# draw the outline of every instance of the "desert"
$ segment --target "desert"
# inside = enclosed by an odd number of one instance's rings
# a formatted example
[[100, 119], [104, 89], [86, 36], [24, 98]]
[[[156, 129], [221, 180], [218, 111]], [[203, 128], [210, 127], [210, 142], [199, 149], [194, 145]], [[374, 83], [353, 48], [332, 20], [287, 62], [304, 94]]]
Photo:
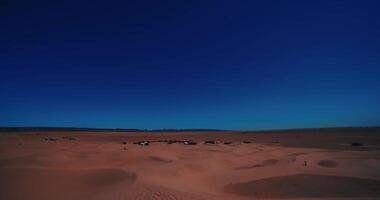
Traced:
[[380, 199], [380, 128], [338, 128], [336, 129], [312, 129], [244, 132], [234, 131], [162, 131], [158, 132], [130, 131], [49, 131], [23, 130], [15, 132], [7, 130], [0, 133], [0, 199], [9, 200], [73, 200], [182, 199], [291, 199]]

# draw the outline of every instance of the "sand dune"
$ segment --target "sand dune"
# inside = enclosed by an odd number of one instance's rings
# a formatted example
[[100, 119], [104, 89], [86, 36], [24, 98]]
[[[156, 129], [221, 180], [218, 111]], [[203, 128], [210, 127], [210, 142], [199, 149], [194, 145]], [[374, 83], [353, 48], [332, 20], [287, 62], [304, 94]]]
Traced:
[[150, 160], [161, 163], [169, 163], [174, 162], [172, 160], [160, 157], [154, 156], [149, 156]]
[[322, 160], [318, 162], [318, 166], [319, 165], [323, 167], [326, 167], [333, 168], [338, 166], [338, 163], [334, 161], [330, 160]]
[[314, 197], [312, 198], [321, 197], [380, 197], [380, 180], [366, 179], [349, 177], [339, 176], [330, 176], [306, 174], [299, 174], [295, 175], [274, 177], [241, 183], [227, 185], [225, 188], [227, 192], [249, 197], [264, 198], [299, 198]]
[[[375, 147], [380, 140], [380, 135], [376, 132], [367, 133], [362, 131], [353, 133], [349, 131], [345, 136], [340, 129], [337, 133], [267, 133], [257, 134], [226, 132], [149, 133], [50, 132], [36, 133], [0, 133], [0, 199], [15, 200], [135, 200], [181, 199], [185, 200], [218, 199], [254, 199], [311, 198], [315, 199], [340, 198], [346, 199], [355, 198], [380, 199], [380, 169], [380, 151]], [[148, 146], [140, 146], [132, 143], [141, 140], [159, 141], [165, 139], [198, 141], [198, 145], [186, 145], [178, 143], [153, 142]], [[340, 145], [360, 141], [364, 146]], [[221, 141], [217, 144], [203, 144], [207, 140]], [[326, 136], [336, 143], [324, 144]], [[294, 141], [305, 142], [300, 145]], [[55, 140], [46, 140], [46, 138], [55, 138]], [[371, 147], [365, 146], [371, 141]], [[233, 142], [226, 145], [224, 141]], [[248, 140], [252, 143], [242, 143]]]
[[244, 166], [235, 168], [235, 169], [240, 170], [253, 169], [261, 167], [265, 167], [274, 165], [278, 163], [279, 161], [276, 159], [267, 159], [269, 160], [264, 160], [262, 163], [249, 166]]
[[137, 179], [137, 175], [133, 173], [118, 169], [91, 169], [83, 170], [61, 169], [37, 168], [3, 168], [0, 172], [2, 178], [1, 183], [1, 192], [0, 199], [78, 199], [88, 197], [106, 187], [113, 187], [114, 185], [121, 184], [128, 186], [134, 183]]

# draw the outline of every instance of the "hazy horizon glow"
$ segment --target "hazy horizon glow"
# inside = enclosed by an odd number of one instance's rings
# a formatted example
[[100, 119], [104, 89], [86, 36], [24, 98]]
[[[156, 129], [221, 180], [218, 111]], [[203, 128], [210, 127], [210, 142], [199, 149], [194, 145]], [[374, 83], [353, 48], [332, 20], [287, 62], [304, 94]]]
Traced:
[[294, 1], [246, 1], [242, 2], [218, 1], [181, 2], [177, 1], [156, 2], [152, 1], [65, 1], [59, 2], [27, 1], [3, 3], [0, 7], [0, 22], [5, 28], [0, 31], [0, 126], [56, 126], [79, 127], [159, 129], [163, 128], [264, 129], [352, 126], [380, 126], [380, 25], [379, 0], [349, 1], [324, 0], [316, 2]]

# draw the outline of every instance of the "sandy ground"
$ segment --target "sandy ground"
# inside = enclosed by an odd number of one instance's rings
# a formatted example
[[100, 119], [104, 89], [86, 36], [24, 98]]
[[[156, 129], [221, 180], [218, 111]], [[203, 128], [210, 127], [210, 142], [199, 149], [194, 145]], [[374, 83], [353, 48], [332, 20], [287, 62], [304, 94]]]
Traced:
[[[0, 200], [84, 200], [171, 199], [243, 199], [380, 199], [380, 129], [335, 129], [333, 130], [308, 130], [288, 132], [249, 133], [227, 132], [140, 133], [72, 132], [36, 132], [0, 133]], [[152, 143], [148, 146], [140, 146], [132, 143], [141, 140], [161, 140], [163, 139], [183, 139], [197, 141], [198, 145]], [[204, 144], [204, 140], [217, 140], [223, 142], [232, 142], [232, 144]], [[360, 142], [365, 146], [351, 146], [352, 142]], [[58, 139], [54, 141], [44, 140], [47, 138]], [[76, 138], [71, 141], [66, 137]], [[242, 141], [252, 142], [247, 144]]]

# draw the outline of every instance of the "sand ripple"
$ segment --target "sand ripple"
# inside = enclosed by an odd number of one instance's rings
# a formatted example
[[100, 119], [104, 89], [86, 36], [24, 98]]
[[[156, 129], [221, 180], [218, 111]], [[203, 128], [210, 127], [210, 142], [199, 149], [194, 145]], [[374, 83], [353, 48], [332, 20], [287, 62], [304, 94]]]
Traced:
[[315, 175], [309, 174], [300, 174], [296, 175], [274, 177], [241, 183], [231, 184], [225, 186], [225, 191], [231, 193], [246, 197], [267, 198], [311, 198], [344, 197], [380, 197], [380, 180], [376, 180], [359, 178], [336, 176]]

